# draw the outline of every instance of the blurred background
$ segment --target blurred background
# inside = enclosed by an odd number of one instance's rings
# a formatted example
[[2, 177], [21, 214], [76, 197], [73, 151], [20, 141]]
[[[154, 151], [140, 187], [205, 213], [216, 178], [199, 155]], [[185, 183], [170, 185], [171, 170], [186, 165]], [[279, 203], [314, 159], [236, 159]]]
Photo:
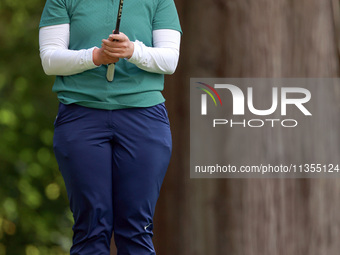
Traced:
[[[173, 156], [162, 189], [155, 216], [154, 242], [158, 254], [167, 255], [281, 255], [338, 255], [340, 248], [340, 179], [189, 179], [189, 78], [194, 77], [310, 77], [340, 77], [339, 60], [339, 0], [175, 0], [183, 29], [180, 62], [175, 74], [167, 77], [164, 93], [171, 123], [173, 139]], [[40, 63], [38, 41], [38, 25], [45, 0], [1, 0], [0, 7], [0, 255], [68, 255], [72, 234], [72, 216], [69, 210], [65, 188], [52, 150], [53, 124], [58, 104], [56, 97], [51, 91], [54, 78], [44, 74]], [[301, 139], [302, 148], [318, 151], [327, 150], [307, 141], [311, 140], [316, 127], [311, 127]], [[340, 120], [334, 118], [329, 122], [334, 134], [331, 148], [337, 148], [340, 143]], [[322, 102], [335, 95], [340, 100], [339, 89], [324, 90], [316, 99]], [[261, 149], [266, 150], [269, 140], [261, 137]], [[286, 160], [293, 160], [301, 154], [290, 154]], [[255, 149], [259, 147], [257, 143], [248, 143]]]

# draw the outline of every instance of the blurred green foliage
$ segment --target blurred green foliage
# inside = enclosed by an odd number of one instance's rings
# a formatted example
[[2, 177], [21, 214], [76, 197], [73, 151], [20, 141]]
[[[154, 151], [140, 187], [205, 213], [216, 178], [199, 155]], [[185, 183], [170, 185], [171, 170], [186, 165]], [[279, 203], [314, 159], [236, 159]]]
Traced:
[[39, 56], [38, 33], [38, 25], [45, 0], [1, 0], [0, 7], [0, 166], [0, 255], [58, 255], [67, 254], [71, 244], [72, 230], [72, 215], [68, 208], [68, 202], [63, 181], [53, 154], [53, 122], [56, 115], [58, 102], [55, 95], [50, 91], [55, 77], [47, 77], [43, 72]]

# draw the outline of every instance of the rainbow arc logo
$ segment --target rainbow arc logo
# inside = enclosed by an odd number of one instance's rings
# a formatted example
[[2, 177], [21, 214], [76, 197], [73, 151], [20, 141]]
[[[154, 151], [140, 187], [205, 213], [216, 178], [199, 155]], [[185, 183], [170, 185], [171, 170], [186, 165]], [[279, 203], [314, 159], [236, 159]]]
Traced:
[[[201, 82], [196, 82], [199, 84], [205, 87], [201, 88], [203, 87], [196, 87], [199, 89], [205, 92], [206, 94], [202, 94], [201, 97], [201, 114], [203, 115], [207, 115], [207, 93], [212, 99], [214, 103], [216, 107], [217, 106], [217, 102], [214, 96], [215, 95], [219, 101], [219, 102], [222, 107], [222, 102], [220, 97], [216, 90], [211, 86], [205, 83]], [[211, 93], [209, 90], [209, 89], [212, 91]]]

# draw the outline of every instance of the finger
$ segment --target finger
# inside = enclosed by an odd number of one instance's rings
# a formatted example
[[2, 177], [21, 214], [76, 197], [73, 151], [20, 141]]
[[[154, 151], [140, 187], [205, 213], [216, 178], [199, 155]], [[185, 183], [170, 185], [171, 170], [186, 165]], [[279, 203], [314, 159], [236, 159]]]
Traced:
[[113, 53], [107, 50], [104, 50], [104, 53], [110, 57], [115, 58], [119, 58], [120, 54], [118, 53]]
[[114, 42], [107, 40], [103, 40], [103, 44], [109, 47], [122, 48], [129, 48], [130, 41], [114, 41]]
[[105, 41], [102, 45], [102, 48], [107, 50], [111, 52], [118, 53], [123, 53], [127, 51], [128, 47], [128, 43], [124, 42], [126, 43], [115, 43], [117, 44], [109, 43], [105, 43]]
[[117, 41], [103, 40], [102, 43], [102, 45], [112, 48], [125, 48], [128, 44], [127, 42]]
[[102, 48], [110, 51], [118, 51], [116, 50], [121, 48], [121, 47], [117, 45], [109, 44], [107, 44], [103, 43], [102, 46]]
[[109, 35], [109, 37], [111, 40], [126, 41], [128, 39], [126, 35], [122, 33], [118, 34], [113, 34]]
[[120, 59], [118, 57], [114, 57], [110, 56], [104, 52], [103, 55], [103, 59], [104, 59], [109, 62], [117, 61]]
[[115, 41], [112, 41], [107, 39], [103, 39], [102, 42], [103, 44], [111, 47], [117, 47], [118, 44], [119, 46], [119, 42]]
[[108, 51], [112, 53], [123, 53], [125, 52], [125, 48], [123, 47], [112, 47], [105, 45], [102, 46], [103, 50], [104, 50]]
[[126, 35], [122, 32], [118, 32], [120, 33], [115, 34], [115, 29], [114, 31], [113, 29], [112, 34], [119, 35]]

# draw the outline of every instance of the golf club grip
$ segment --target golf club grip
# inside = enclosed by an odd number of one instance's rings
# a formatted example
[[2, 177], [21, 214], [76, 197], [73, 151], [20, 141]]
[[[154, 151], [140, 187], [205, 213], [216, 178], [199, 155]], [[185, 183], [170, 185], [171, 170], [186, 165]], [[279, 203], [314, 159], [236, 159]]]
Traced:
[[116, 64], [112, 63], [108, 65], [106, 77], [109, 82], [112, 82], [114, 77], [115, 65]]

